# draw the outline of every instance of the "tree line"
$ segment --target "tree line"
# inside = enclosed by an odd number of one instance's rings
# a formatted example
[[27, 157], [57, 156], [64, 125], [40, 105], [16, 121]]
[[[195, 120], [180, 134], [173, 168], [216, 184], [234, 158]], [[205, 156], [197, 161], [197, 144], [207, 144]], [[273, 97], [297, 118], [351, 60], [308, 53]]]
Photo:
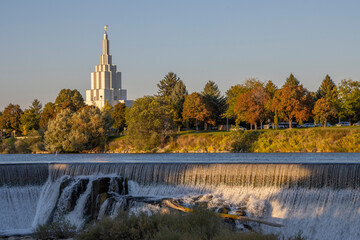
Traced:
[[128, 109], [122, 102], [112, 107], [107, 101], [103, 109], [85, 105], [83, 97], [77, 90], [64, 89], [60, 91], [54, 102], [49, 102], [44, 106], [35, 98], [31, 106], [23, 111], [18, 104], [9, 104], [0, 114], [0, 128], [2, 137], [14, 134], [28, 136], [37, 136], [43, 144], [42, 149], [52, 152], [76, 152], [94, 149], [104, 149], [108, 136], [126, 133], [128, 143], [136, 148], [147, 150], [163, 145], [178, 131], [184, 128], [199, 128], [208, 129], [228, 123], [233, 124], [245, 124], [252, 129], [262, 128], [264, 124], [271, 123], [276, 128], [279, 121], [287, 121], [290, 129], [293, 122], [315, 121], [326, 126], [327, 122], [335, 122], [339, 119], [345, 119], [353, 123], [360, 120], [360, 82], [349, 79], [342, 80], [337, 86], [327, 74], [316, 92], [308, 91], [292, 73], [281, 87], [276, 86], [272, 81], [263, 82], [254, 78], [248, 79], [242, 83], [233, 86], [223, 95], [214, 81], [208, 81], [201, 92], [194, 92], [189, 94], [183, 81], [174, 72], [170, 72], [157, 84], [158, 91], [155, 95], [142, 97], [135, 100], [132, 107]]

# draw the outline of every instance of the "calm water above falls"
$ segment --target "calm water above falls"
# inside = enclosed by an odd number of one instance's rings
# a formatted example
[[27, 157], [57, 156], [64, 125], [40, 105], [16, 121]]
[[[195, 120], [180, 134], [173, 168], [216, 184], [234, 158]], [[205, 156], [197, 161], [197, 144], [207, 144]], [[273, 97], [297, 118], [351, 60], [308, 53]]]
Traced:
[[[206, 202], [210, 208], [226, 206], [234, 211], [239, 208], [244, 209], [249, 216], [285, 225], [279, 229], [253, 223], [249, 223], [253, 228], [268, 232], [275, 232], [285, 236], [292, 236], [300, 231], [309, 239], [360, 239], [360, 228], [353, 226], [360, 226], [360, 153], [286, 153], [264, 154], [250, 153], [252, 154], [93, 154], [35, 155], [0, 155], [0, 235], [31, 232], [37, 225], [65, 218], [80, 228], [90, 217], [97, 219], [104, 215], [114, 216], [121, 209], [127, 206], [132, 212], [155, 210], [161, 207], [157, 202], [164, 198], [180, 199], [182, 203], [190, 206], [199, 201]], [[100, 209], [89, 213], [90, 199], [94, 199], [94, 188], [101, 182], [107, 181], [110, 197], [102, 204]], [[129, 179], [129, 194], [123, 189], [124, 177]], [[152, 200], [147, 203], [144, 199]]]
[[92, 162], [100, 162], [138, 163], [148, 162], [161, 163], [244, 163], [325, 163], [360, 163], [360, 153], [184, 153], [174, 153], [172, 154], [56, 154], [41, 154], [37, 155], [33, 154], [0, 154], [0, 164], [23, 163], [66, 163], [81, 162], [85, 163]]

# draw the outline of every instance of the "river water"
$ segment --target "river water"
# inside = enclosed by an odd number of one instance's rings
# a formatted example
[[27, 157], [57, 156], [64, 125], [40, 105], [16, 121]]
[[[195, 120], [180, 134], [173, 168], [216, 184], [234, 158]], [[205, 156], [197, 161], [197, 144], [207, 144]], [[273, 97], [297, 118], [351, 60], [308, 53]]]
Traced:
[[[270, 154], [244, 153], [240, 154], [222, 153], [220, 154], [69, 154], [47, 155], [0, 155], [0, 235], [21, 234], [31, 233], [37, 225], [56, 220], [57, 217], [65, 218], [80, 228], [86, 223], [89, 202], [94, 187], [103, 177], [110, 179], [109, 192], [115, 195], [103, 202], [96, 214], [96, 218], [100, 218], [104, 215], [114, 216], [127, 202], [127, 207], [133, 212], [156, 210], [162, 210], [158, 200], [166, 198], [176, 199], [185, 205], [191, 206], [197, 202], [205, 202], [208, 207], [214, 208], [227, 207], [231, 212], [241, 208], [251, 217], [285, 225], [281, 229], [256, 223], [247, 223], [253, 228], [267, 233], [272, 232], [285, 236], [292, 236], [301, 231], [307, 239], [360, 239], [360, 211], [360, 153], [278, 153]], [[113, 187], [115, 182], [119, 182], [129, 178], [128, 193]], [[148, 199], [145, 201], [132, 201], [129, 205], [129, 196], [133, 199]], [[241, 223], [238, 223], [239, 230], [243, 228]]]

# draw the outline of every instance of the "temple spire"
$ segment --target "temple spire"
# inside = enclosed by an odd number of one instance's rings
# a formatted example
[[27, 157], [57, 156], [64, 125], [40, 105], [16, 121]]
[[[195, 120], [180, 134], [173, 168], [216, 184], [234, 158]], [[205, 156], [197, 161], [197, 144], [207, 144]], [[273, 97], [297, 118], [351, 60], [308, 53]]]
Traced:
[[[109, 55], [109, 42], [107, 34], [107, 31], [108, 25], [105, 25], [104, 28], [105, 32], [104, 34], [104, 38], [102, 44], [102, 55]], [[103, 64], [104, 64], [104, 62], [100, 63]]]

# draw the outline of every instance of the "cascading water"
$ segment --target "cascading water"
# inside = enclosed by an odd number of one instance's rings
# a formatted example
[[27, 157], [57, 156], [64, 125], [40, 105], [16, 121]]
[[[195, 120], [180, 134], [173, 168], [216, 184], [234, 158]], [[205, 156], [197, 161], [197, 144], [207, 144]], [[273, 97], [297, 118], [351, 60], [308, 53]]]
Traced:
[[[0, 234], [31, 232], [37, 225], [65, 218], [80, 228], [87, 222], [105, 215], [114, 216], [121, 209], [129, 208], [133, 212], [160, 208], [159, 203], [162, 198], [175, 198], [190, 206], [199, 202], [206, 202], [208, 207], [227, 207], [232, 210], [244, 209], [249, 216], [283, 224], [282, 229], [252, 223], [253, 228], [258, 228], [265, 232], [276, 232], [286, 236], [292, 236], [300, 231], [310, 239], [360, 239], [360, 229], [356, 227], [360, 224], [360, 165], [356, 164], [229, 164], [215, 163], [211, 164], [183, 163], [174, 164], [166, 163], [79, 163], [71, 164], [6, 165], [0, 166], [1, 175], [0, 180]], [[129, 179], [128, 190], [125, 178]]]

